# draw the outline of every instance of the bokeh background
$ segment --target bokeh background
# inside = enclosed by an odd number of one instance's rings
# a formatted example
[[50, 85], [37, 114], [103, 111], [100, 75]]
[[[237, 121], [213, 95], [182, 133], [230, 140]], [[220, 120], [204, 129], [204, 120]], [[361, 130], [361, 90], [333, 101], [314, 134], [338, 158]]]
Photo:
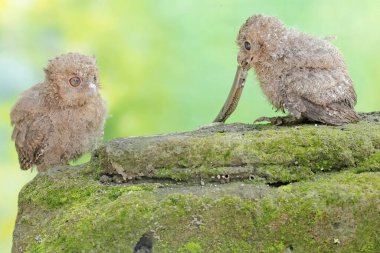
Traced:
[[[234, 42], [240, 26], [248, 16], [258, 13], [278, 16], [285, 24], [320, 37], [334, 35], [338, 38], [334, 42], [343, 52], [358, 95], [357, 111], [380, 111], [380, 31], [379, 27], [380, 11], [380, 1], [370, 0], [353, 1], [339, 0], [316, 0], [312, 1], [296, 0], [144, 0], [121, 0], [117, 1], [97, 0], [0, 0], [0, 252], [10, 252], [12, 235], [17, 209], [17, 195], [22, 186], [35, 176], [35, 172], [19, 170], [16, 152], [10, 138], [12, 129], [9, 120], [9, 111], [21, 92], [45, 78], [42, 69], [50, 58], [66, 52], [73, 51], [96, 55], [99, 64], [103, 96], [108, 103], [109, 113], [105, 131], [105, 140], [117, 137], [155, 134], [190, 130], [211, 122], [220, 110], [229, 91], [236, 66], [237, 47]], [[251, 73], [240, 103], [236, 111], [229, 120], [249, 123], [259, 116], [271, 116], [276, 115], [258, 87], [255, 75]], [[84, 162], [89, 159], [88, 155], [76, 162]]]

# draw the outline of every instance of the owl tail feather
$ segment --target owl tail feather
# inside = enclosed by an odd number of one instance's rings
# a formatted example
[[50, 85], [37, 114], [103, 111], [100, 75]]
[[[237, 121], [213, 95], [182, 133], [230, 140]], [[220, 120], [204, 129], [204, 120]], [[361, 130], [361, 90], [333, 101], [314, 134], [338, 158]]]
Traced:
[[324, 123], [331, 125], [341, 125], [356, 122], [360, 120], [360, 116], [355, 112], [353, 108], [343, 103], [332, 103], [327, 106], [318, 105], [307, 100], [303, 100], [304, 104], [306, 108], [306, 112], [302, 112], [302, 116], [309, 119], [309, 120], [316, 121]]

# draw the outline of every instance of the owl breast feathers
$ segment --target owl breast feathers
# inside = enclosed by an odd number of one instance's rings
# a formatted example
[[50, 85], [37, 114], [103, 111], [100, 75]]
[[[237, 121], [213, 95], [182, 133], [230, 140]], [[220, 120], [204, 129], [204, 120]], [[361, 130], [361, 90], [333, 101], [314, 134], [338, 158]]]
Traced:
[[83, 154], [95, 148], [101, 139], [106, 115], [106, 106], [99, 93], [98, 71], [95, 58], [75, 53], [68, 53], [50, 60], [48, 65], [45, 69], [45, 80], [41, 83], [35, 85], [23, 93], [13, 108], [10, 115], [11, 122], [14, 127], [12, 137], [15, 143], [21, 169], [26, 170], [35, 165], [39, 171], [43, 171], [53, 166], [67, 164], [70, 160], [77, 159]]

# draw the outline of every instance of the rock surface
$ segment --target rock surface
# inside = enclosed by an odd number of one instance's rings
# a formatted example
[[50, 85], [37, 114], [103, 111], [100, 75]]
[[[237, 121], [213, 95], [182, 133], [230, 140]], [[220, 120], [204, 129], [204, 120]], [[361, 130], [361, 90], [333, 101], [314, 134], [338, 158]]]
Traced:
[[205, 127], [192, 132], [146, 137], [135, 137], [111, 140], [95, 151], [90, 163], [79, 166], [62, 166], [37, 175], [19, 194], [19, 211], [16, 223], [12, 252], [132, 252], [144, 244], [153, 247], [153, 252], [380, 252], [380, 113], [363, 114], [362, 122], [336, 127], [310, 124], [282, 127], [236, 124]]

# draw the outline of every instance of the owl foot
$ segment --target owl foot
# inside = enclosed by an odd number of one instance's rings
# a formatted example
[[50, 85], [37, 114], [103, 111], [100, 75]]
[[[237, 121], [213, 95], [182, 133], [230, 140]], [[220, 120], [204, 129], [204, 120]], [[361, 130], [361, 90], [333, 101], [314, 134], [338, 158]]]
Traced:
[[305, 120], [301, 119], [298, 119], [292, 116], [283, 116], [281, 117], [263, 117], [257, 118], [254, 122], [254, 123], [261, 122], [270, 122], [272, 125], [279, 126], [300, 124]]

